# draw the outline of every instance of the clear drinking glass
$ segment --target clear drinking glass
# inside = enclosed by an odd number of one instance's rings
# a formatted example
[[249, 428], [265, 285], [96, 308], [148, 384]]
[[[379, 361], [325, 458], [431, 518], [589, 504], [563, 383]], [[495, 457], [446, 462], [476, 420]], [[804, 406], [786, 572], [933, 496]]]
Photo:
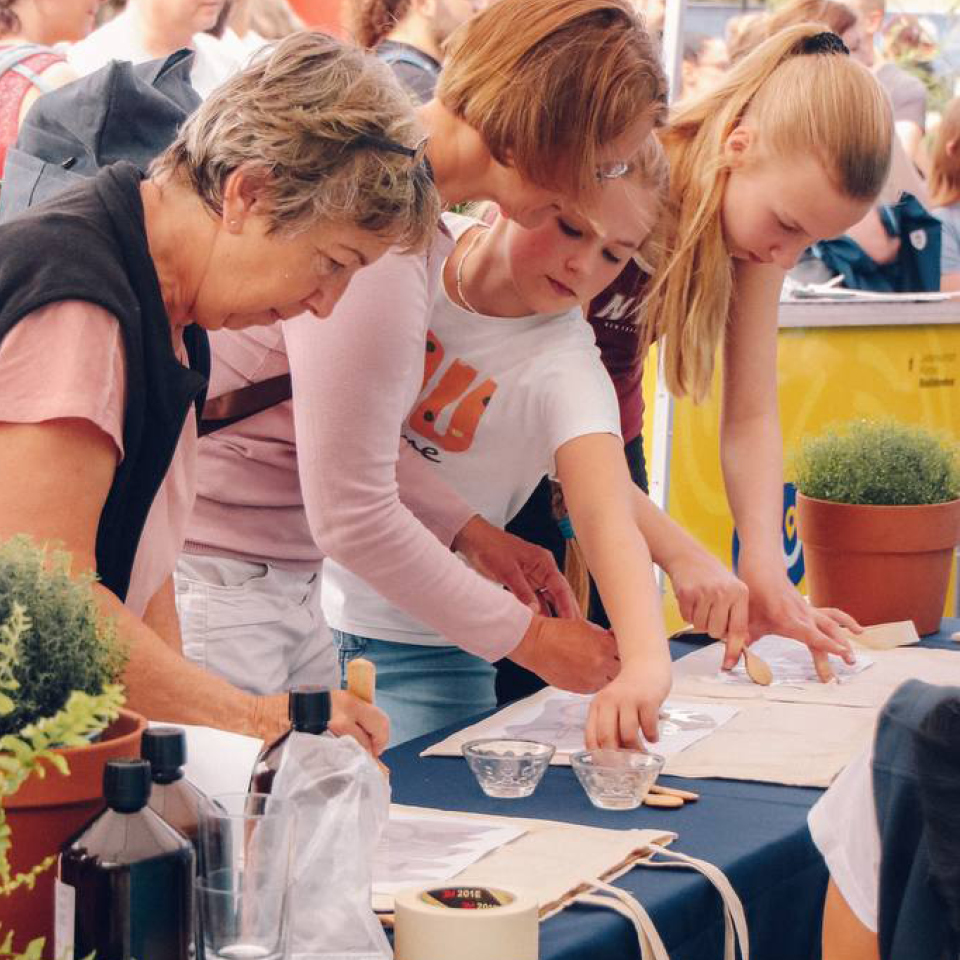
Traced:
[[662, 756], [634, 750], [618, 749], [599, 749], [575, 753], [571, 757], [571, 766], [591, 802], [598, 808], [609, 810], [630, 810], [639, 807], [656, 780], [665, 762]]
[[200, 870], [197, 885], [197, 899], [203, 937], [202, 960], [286, 960], [287, 950], [290, 876], [296, 819], [295, 807], [291, 802], [263, 794], [229, 794], [204, 799], [200, 808]]
[[466, 742], [461, 749], [482, 790], [489, 796], [497, 798], [520, 798], [529, 796], [533, 793], [547, 769], [555, 750], [553, 745], [530, 740], [514, 739], [484, 739]]

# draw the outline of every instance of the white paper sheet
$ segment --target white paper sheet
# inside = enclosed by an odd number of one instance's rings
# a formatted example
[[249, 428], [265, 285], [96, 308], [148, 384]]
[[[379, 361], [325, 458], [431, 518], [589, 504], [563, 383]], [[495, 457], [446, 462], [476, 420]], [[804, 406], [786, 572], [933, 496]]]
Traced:
[[187, 761], [184, 768], [185, 776], [207, 796], [246, 792], [255, 761], [263, 744], [261, 739], [207, 727], [173, 723], [151, 722], [150, 726], [173, 726], [182, 728], [186, 732], [187, 746]]
[[375, 856], [373, 875], [373, 892], [375, 896], [390, 895], [405, 887], [435, 883], [442, 884], [484, 856], [525, 833], [524, 828], [487, 823], [474, 819], [449, 817], [439, 818], [391, 810], [390, 818]]
[[[488, 737], [536, 740], [553, 744], [557, 748], [553, 763], [567, 763], [570, 755], [584, 749], [584, 730], [592, 696], [550, 689], [511, 707], [506, 715], [499, 713], [470, 728], [470, 739]], [[739, 708], [728, 704], [714, 704], [669, 698], [661, 709], [660, 740], [651, 746], [651, 751], [666, 756], [675, 754], [708, 735], [735, 715]]]
[[[820, 682], [808, 647], [800, 642], [780, 635], [766, 635], [751, 645], [750, 650], [765, 661], [771, 669], [773, 676], [772, 685], [794, 685]], [[855, 651], [855, 663], [850, 665], [837, 655], [829, 654], [829, 661], [837, 680], [842, 683], [851, 679], [874, 664], [874, 660], [867, 654]], [[742, 659], [731, 671], [727, 672], [717, 669], [717, 679], [727, 683], [752, 686], [753, 682], [748, 676]]]

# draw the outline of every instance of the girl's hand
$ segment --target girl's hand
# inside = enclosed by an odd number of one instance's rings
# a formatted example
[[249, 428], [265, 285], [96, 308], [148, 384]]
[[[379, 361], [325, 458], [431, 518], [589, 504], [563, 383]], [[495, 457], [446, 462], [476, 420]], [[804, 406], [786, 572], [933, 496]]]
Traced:
[[[838, 609], [813, 607], [807, 603], [790, 581], [782, 567], [762, 564], [746, 565], [741, 558], [740, 574], [749, 587], [750, 605], [749, 628], [750, 642], [766, 634], [773, 633], [799, 640], [810, 648], [817, 674], [822, 682], [827, 682], [834, 677], [828, 658], [829, 654], [840, 655], [849, 665], [855, 661], [855, 655], [841, 628], [846, 628], [857, 634], [863, 629], [852, 617]], [[723, 663], [723, 669], [731, 669], [740, 657], [743, 645], [728, 641]]]
[[749, 594], [748, 587], [708, 551], [700, 548], [690, 551], [665, 568], [671, 580], [681, 616], [699, 632], [706, 633], [717, 639], [722, 639], [741, 648], [748, 640]]
[[389, 720], [386, 714], [378, 708], [361, 700], [347, 691], [335, 690], [331, 692], [331, 715], [327, 729], [338, 736], [350, 735], [359, 742], [361, 746], [375, 757], [380, 755], [386, 747], [389, 740]]
[[644, 741], [655, 742], [659, 739], [658, 725], [660, 709], [671, 687], [671, 671], [668, 651], [664, 649], [662, 657], [645, 660], [623, 668], [618, 676], [597, 694], [590, 706], [585, 733], [586, 749], [611, 748], [643, 749]]

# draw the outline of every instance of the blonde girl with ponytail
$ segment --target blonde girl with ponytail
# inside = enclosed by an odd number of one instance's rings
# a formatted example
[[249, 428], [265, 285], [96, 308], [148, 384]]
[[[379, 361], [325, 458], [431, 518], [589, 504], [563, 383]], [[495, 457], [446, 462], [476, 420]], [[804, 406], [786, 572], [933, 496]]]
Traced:
[[809, 607], [787, 578], [781, 551], [782, 447], [777, 395], [777, 313], [783, 278], [809, 244], [844, 233], [870, 210], [885, 182], [890, 164], [893, 124], [889, 103], [873, 76], [850, 56], [839, 38], [816, 24], [800, 24], [777, 33], [736, 65], [712, 93], [677, 110], [661, 136], [671, 165], [671, 197], [678, 226], [670, 260], [650, 291], [644, 310], [646, 340], [659, 340], [668, 387], [675, 396], [701, 400], [709, 393], [718, 352], [722, 350], [721, 460], [727, 494], [741, 542], [738, 573], [749, 589], [749, 625], [732, 631], [723, 609], [687, 610], [697, 627], [727, 640], [726, 668], [734, 664], [746, 643], [769, 631], [797, 638], [810, 647], [821, 678], [829, 678], [828, 653], [852, 656], [840, 628], [858, 626], [842, 611]]

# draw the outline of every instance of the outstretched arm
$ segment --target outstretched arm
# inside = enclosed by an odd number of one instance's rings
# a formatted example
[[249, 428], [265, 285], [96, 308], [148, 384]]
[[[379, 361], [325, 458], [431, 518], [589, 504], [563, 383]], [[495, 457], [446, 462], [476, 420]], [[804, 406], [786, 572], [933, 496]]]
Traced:
[[656, 585], [649, 548], [636, 523], [633, 508], [633, 484], [629, 476], [620, 439], [616, 435], [595, 433], [578, 437], [563, 444], [556, 452], [556, 465], [570, 519], [601, 596], [617, 640], [622, 667], [619, 675], [598, 694], [591, 707], [586, 734], [587, 747], [638, 747], [640, 733], [650, 742], [658, 739], [658, 713], [671, 684], [670, 660], [662, 615], [660, 595]]
[[[789, 581], [782, 556], [783, 441], [780, 428], [777, 389], [777, 314], [783, 275], [780, 268], [737, 261], [735, 268], [736, 299], [726, 337], [721, 422], [721, 459], [727, 494], [741, 542], [738, 572], [750, 591], [750, 639], [772, 632], [798, 639], [809, 647], [822, 680], [831, 676], [827, 655], [832, 652], [852, 661], [853, 652], [840, 627], [859, 628], [854, 620], [840, 611], [819, 609], [809, 606]], [[742, 644], [728, 641], [724, 667], [733, 667], [741, 653]]]

